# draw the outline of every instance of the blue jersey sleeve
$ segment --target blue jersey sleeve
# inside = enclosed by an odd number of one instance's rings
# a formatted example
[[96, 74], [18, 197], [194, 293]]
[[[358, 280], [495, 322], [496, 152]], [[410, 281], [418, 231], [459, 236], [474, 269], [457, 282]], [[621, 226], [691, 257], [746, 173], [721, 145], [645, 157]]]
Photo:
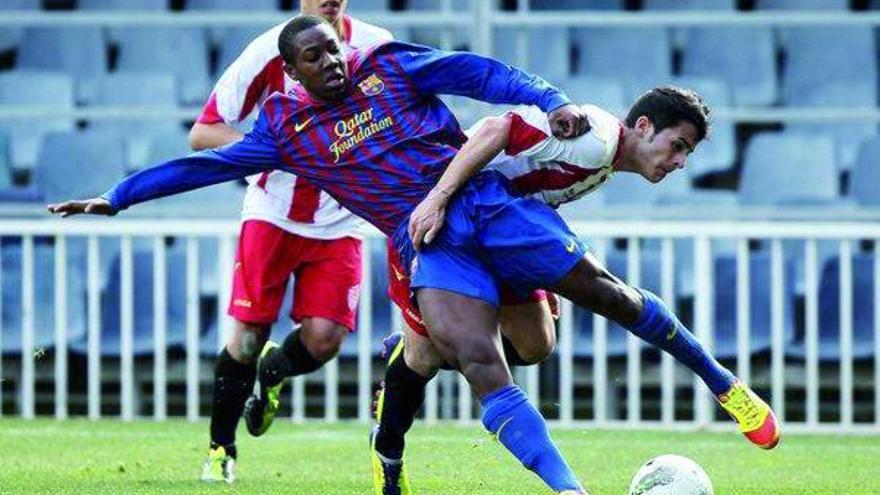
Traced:
[[238, 179], [260, 172], [283, 167], [278, 150], [277, 143], [270, 130], [265, 117], [262, 113], [252, 130], [239, 141], [216, 149], [197, 152], [183, 158], [175, 159], [141, 171], [128, 177], [101, 196], [108, 200], [113, 208], [118, 211], [135, 204], [231, 180]]
[[392, 42], [382, 47], [394, 56], [419, 92], [430, 95], [447, 94], [464, 96], [491, 103], [522, 105], [535, 105], [545, 112], [549, 112], [571, 102], [564, 93], [541, 78], [494, 59], [467, 52], [456, 52], [442, 51], [422, 46], [399, 42]]

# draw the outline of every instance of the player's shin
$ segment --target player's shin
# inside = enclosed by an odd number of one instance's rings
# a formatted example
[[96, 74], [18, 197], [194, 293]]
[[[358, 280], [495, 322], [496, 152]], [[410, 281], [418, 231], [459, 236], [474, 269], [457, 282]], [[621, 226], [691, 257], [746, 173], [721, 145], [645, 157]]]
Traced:
[[644, 304], [642, 312], [636, 322], [628, 328], [633, 334], [667, 352], [689, 368], [701, 378], [715, 396], [728, 391], [735, 381], [735, 376], [712, 356], [689, 330], [683, 325], [662, 300], [648, 290], [638, 289], [643, 297]]
[[390, 459], [402, 459], [404, 447], [404, 437], [411, 427], [415, 418], [416, 413], [424, 401], [425, 393], [425, 388], [430, 378], [425, 378], [408, 366], [405, 361], [403, 352], [393, 354], [386, 371], [384, 381], [385, 385], [377, 412], [377, 420], [379, 424], [375, 441], [376, 450], [384, 457]]
[[214, 383], [210, 429], [212, 446], [223, 446], [231, 457], [236, 457], [234, 444], [236, 427], [241, 416], [245, 401], [253, 389], [256, 371], [256, 364], [245, 364], [235, 361], [225, 347], [219, 355], [215, 367]]
[[301, 329], [297, 329], [287, 337], [279, 348], [271, 351], [266, 357], [260, 371], [260, 380], [264, 386], [271, 387], [281, 383], [285, 378], [309, 373], [318, 369], [323, 366], [324, 362], [313, 357], [302, 341]]
[[482, 421], [484, 425], [525, 467], [534, 472], [551, 488], [557, 492], [570, 491], [583, 492], [584, 489], [550, 438], [545, 420], [529, 402], [524, 392], [515, 385], [508, 385], [489, 394], [482, 398], [483, 414]]

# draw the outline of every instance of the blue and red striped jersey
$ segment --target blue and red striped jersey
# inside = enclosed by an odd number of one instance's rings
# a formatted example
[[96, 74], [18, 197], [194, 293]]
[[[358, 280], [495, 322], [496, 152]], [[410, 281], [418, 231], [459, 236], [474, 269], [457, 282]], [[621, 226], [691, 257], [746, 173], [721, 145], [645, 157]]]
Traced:
[[435, 95], [442, 94], [460, 95], [492, 103], [535, 105], [548, 112], [570, 102], [565, 95], [544, 80], [497, 61], [467, 52], [446, 52], [402, 42], [387, 42], [349, 53], [347, 60], [351, 82], [348, 96], [340, 102], [315, 101], [299, 84], [286, 94], [277, 93], [267, 99], [256, 124], [242, 141], [214, 150], [196, 153], [143, 171], [124, 180], [105, 195], [117, 210], [143, 201], [248, 175], [260, 170], [284, 169], [308, 180], [333, 196], [338, 202], [390, 236], [407, 219], [411, 211], [433, 187], [465, 139], [453, 114]]

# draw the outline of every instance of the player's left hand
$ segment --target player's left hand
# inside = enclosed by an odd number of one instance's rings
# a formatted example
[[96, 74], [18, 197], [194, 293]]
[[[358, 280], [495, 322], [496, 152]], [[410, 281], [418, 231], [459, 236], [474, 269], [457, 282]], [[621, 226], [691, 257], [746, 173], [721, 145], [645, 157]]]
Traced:
[[448, 200], [448, 195], [442, 192], [438, 193], [433, 191], [417, 205], [410, 216], [408, 227], [408, 232], [415, 249], [420, 250], [422, 243], [430, 244], [442, 227], [445, 219], [445, 210]]
[[71, 200], [60, 203], [52, 204], [47, 206], [49, 213], [58, 214], [63, 218], [69, 216], [82, 213], [89, 214], [111, 216], [117, 213], [106, 199], [99, 197], [85, 200]]
[[556, 137], [562, 139], [568, 139], [580, 136], [587, 132], [590, 128], [589, 121], [586, 114], [581, 107], [573, 104], [567, 104], [553, 111], [548, 115], [548, 119], [552, 133]]

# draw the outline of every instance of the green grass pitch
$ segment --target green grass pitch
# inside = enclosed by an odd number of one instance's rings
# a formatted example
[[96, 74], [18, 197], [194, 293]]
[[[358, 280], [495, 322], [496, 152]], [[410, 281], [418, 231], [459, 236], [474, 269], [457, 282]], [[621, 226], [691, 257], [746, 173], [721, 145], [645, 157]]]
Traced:
[[[189, 423], [175, 419], [161, 424], [147, 420], [134, 422], [71, 420], [65, 421], [4, 419], [0, 421], [0, 494], [167, 494], [370, 494], [372, 489], [367, 445], [368, 427], [352, 423], [329, 425], [311, 423], [301, 426], [280, 420], [263, 438], [252, 439], [240, 427], [238, 481], [234, 486], [201, 484], [198, 479], [207, 441], [207, 422]], [[694, 458], [707, 470], [718, 494], [880, 494], [880, 482], [876, 463], [880, 456], [880, 440], [876, 437], [788, 435], [777, 449], [767, 453], [750, 445], [731, 428], [731, 433], [696, 433], [553, 429], [554, 438], [592, 494], [625, 494], [631, 475], [642, 462], [657, 454], [676, 453]], [[526, 471], [479, 427], [416, 425], [409, 438], [407, 463], [416, 494], [549, 494], [531, 473]]]

